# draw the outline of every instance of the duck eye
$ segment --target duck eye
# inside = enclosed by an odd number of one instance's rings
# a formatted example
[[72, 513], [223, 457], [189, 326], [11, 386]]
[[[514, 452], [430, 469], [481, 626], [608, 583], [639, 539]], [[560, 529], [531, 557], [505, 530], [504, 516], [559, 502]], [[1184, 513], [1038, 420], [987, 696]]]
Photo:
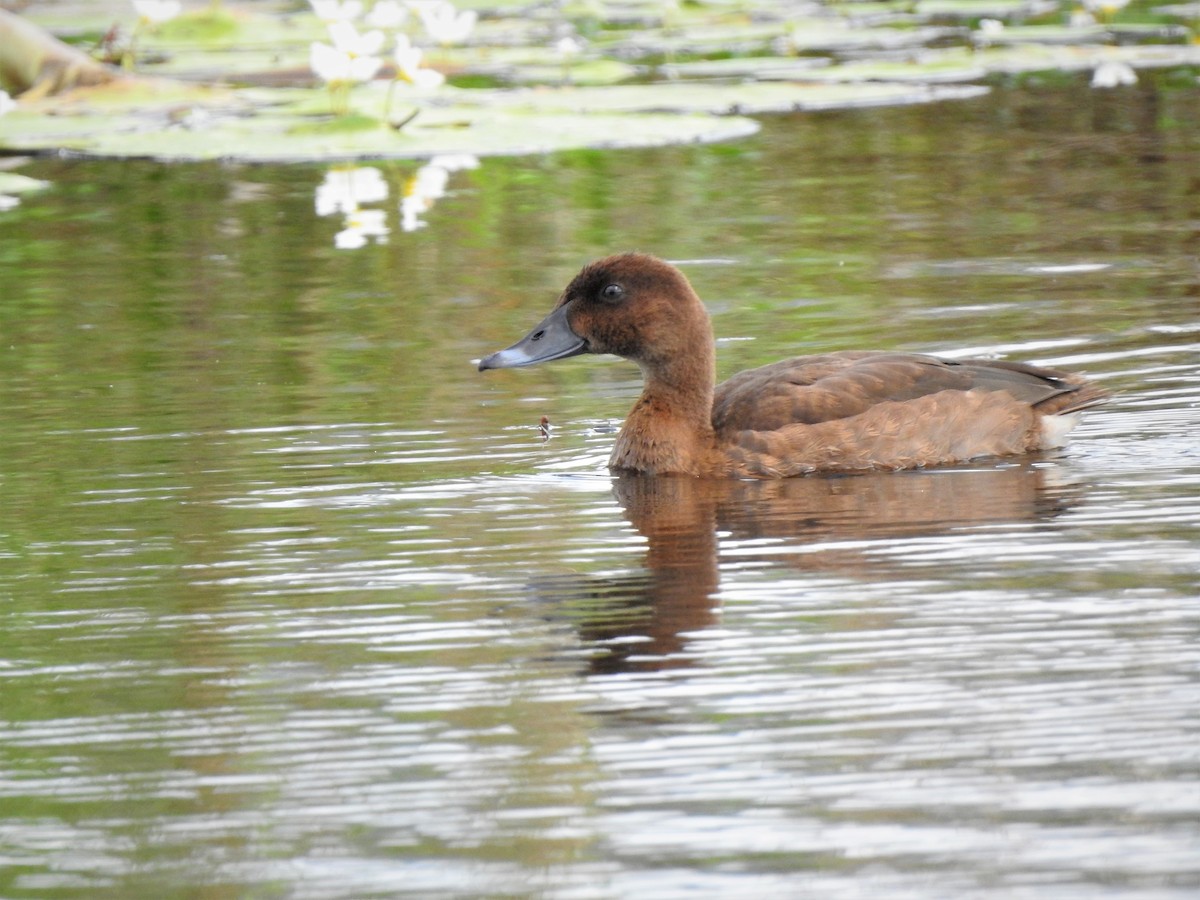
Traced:
[[601, 293], [604, 300], [614, 301], [619, 300], [625, 293], [624, 289], [618, 284], [613, 283], [604, 287]]

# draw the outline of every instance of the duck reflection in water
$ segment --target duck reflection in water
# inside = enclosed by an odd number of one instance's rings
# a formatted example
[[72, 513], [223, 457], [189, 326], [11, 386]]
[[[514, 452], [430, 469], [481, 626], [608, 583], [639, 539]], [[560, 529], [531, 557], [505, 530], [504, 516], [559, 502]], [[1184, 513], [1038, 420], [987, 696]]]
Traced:
[[766, 481], [737, 481], [628, 475], [614, 478], [614, 493], [631, 525], [648, 541], [643, 571], [605, 579], [576, 575], [539, 578], [533, 585], [539, 597], [569, 618], [588, 649], [588, 670], [596, 674], [681, 667], [694, 663], [686, 645], [695, 634], [718, 623], [722, 539], [740, 545], [736, 557], [738, 564], [780, 566], [823, 577], [888, 578], [897, 570], [876, 552], [885, 542], [966, 532], [988, 525], [1047, 522], [1072, 505], [1080, 485], [1053, 485], [1056, 470], [1041, 461], [1025, 460], [1019, 463], [936, 470]]

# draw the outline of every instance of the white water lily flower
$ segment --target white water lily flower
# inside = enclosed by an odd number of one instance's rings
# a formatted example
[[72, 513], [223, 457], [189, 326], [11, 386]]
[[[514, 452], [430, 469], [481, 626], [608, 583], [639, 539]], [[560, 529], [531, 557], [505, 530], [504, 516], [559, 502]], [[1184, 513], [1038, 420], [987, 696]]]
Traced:
[[1100, 64], [1094, 71], [1090, 86], [1097, 88], [1114, 88], [1120, 86], [1127, 86], [1136, 84], [1138, 79], [1135, 71], [1128, 65], [1122, 62], [1109, 61]]
[[566, 36], [561, 38], [555, 43], [554, 48], [559, 57], [565, 59], [569, 59], [579, 55], [583, 49], [583, 44], [575, 38], [570, 36]]
[[354, 56], [345, 51], [321, 42], [313, 42], [311, 46], [310, 65], [315, 74], [330, 85], [370, 81], [378, 71], [382, 63], [379, 58], [370, 56]]
[[5, 91], [0, 89], [0, 117], [16, 109], [18, 103]]
[[315, 207], [317, 216], [325, 216], [340, 212], [349, 213], [358, 211], [360, 204], [379, 202], [387, 199], [389, 192], [387, 183], [379, 169], [370, 166], [332, 169], [326, 173], [324, 180], [317, 188], [315, 196]]
[[182, 12], [182, 3], [178, 0], [132, 0], [134, 9], [141, 19], [153, 24], [160, 24], [176, 17]]
[[349, 21], [357, 19], [361, 16], [363, 9], [363, 4], [358, 0], [309, 0], [314, 12], [321, 21], [328, 23], [340, 21]]
[[331, 22], [328, 27], [328, 32], [335, 48], [348, 54], [353, 57], [375, 57], [382, 49], [386, 38], [382, 30], [374, 29], [361, 34], [354, 25], [347, 21]]
[[334, 242], [337, 249], [357, 249], [366, 245], [372, 237], [379, 243], [386, 243], [390, 230], [386, 223], [386, 215], [384, 210], [368, 209], [355, 211], [347, 216], [345, 228], [335, 236]]
[[396, 37], [396, 47], [394, 53], [394, 58], [397, 70], [397, 78], [408, 82], [419, 88], [435, 88], [441, 85], [445, 79], [443, 75], [435, 70], [421, 68], [422, 49], [412, 46], [408, 36], [399, 33]]
[[478, 14], [473, 10], [460, 11], [448, 0], [412, 0], [410, 6], [415, 9], [429, 35], [438, 43], [444, 45], [464, 42], [477, 23]]
[[1094, 14], [1098, 12], [1109, 17], [1129, 4], [1129, 0], [1082, 0], [1084, 8]]
[[367, 15], [366, 20], [367, 24], [375, 28], [394, 30], [402, 26], [408, 20], [408, 10], [396, 0], [378, 0]]

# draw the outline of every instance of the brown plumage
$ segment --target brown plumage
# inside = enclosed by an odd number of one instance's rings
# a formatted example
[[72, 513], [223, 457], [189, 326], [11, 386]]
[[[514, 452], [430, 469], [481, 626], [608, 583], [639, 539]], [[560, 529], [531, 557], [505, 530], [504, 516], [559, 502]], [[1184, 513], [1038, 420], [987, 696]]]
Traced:
[[713, 336], [708, 314], [686, 278], [674, 267], [654, 257], [632, 253], [608, 257], [586, 266], [562, 293], [552, 313], [522, 341], [479, 362], [480, 369], [524, 366], [585, 352], [612, 353], [637, 362], [643, 373], [644, 389], [617, 438], [609, 463], [612, 470], [702, 476], [775, 478], [811, 473], [944, 465], [984, 456], [1007, 456], [1060, 446], [1077, 413], [1106, 399], [1104, 390], [1078, 375], [1018, 363], [983, 359], [945, 360], [925, 355], [876, 351], [852, 351], [791, 359], [744, 371], [716, 387]]

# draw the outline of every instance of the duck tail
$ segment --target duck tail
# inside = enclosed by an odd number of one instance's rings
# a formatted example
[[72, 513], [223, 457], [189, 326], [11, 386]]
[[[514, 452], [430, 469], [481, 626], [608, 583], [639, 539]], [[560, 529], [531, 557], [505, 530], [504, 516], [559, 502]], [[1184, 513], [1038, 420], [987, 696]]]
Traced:
[[1076, 413], [1104, 403], [1111, 399], [1111, 394], [1099, 385], [1080, 376], [1066, 374], [1056, 377], [1062, 386], [1062, 390], [1034, 404], [1033, 409], [1043, 416], [1058, 416]]

